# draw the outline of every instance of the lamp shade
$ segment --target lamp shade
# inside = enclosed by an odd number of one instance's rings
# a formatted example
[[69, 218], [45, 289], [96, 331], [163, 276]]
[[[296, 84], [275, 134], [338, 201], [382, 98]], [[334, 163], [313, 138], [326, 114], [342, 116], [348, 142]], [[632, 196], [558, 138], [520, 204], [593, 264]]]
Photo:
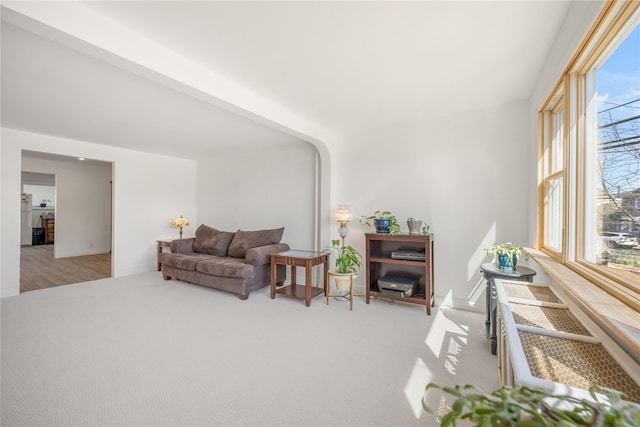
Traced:
[[172, 226], [177, 227], [184, 227], [189, 226], [189, 221], [185, 218], [182, 216], [180, 216], [180, 217], [173, 220], [172, 225]]
[[351, 211], [349, 210], [347, 206], [341, 205], [335, 214], [335, 218], [337, 222], [344, 223], [348, 222], [353, 219], [353, 215]]

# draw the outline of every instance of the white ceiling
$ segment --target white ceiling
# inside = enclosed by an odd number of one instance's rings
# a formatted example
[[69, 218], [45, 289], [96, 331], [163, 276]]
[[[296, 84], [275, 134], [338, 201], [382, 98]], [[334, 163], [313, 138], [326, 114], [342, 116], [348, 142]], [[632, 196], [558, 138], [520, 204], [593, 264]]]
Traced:
[[[83, 4], [250, 91], [336, 135], [344, 137], [365, 130], [527, 99], [571, 3], [567, 1], [515, 1], [335, 2], [91, 1]], [[217, 150], [256, 149], [269, 146], [295, 143], [298, 139], [172, 89], [2, 21], [2, 126], [195, 159]]]

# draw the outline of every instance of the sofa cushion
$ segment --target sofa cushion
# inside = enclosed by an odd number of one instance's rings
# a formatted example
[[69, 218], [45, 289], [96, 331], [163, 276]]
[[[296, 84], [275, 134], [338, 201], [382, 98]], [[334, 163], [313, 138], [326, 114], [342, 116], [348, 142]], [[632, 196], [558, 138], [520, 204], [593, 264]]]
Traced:
[[170, 251], [173, 253], [194, 254], [193, 247], [193, 243], [195, 239], [193, 238], [187, 238], [181, 239], [172, 240], [170, 244]]
[[200, 272], [212, 275], [232, 278], [245, 279], [253, 278], [254, 270], [253, 265], [244, 262], [244, 260], [231, 260], [228, 258], [223, 259], [205, 260], [197, 263], [196, 270]]
[[281, 228], [253, 231], [246, 231], [238, 230], [233, 237], [228, 249], [228, 256], [239, 258], [244, 258], [247, 250], [253, 248], [273, 244], [279, 243], [283, 235], [284, 227]]
[[169, 266], [186, 270], [196, 270], [196, 266], [199, 262], [208, 260], [212, 260], [216, 259], [214, 256], [206, 254], [191, 254], [169, 253], [164, 253], [159, 255], [159, 260], [163, 265], [167, 265]]
[[226, 256], [230, 244], [234, 236], [234, 233], [217, 230], [203, 224], [198, 227], [195, 233], [195, 239], [193, 243], [193, 249], [195, 252], [209, 254], [222, 257]]

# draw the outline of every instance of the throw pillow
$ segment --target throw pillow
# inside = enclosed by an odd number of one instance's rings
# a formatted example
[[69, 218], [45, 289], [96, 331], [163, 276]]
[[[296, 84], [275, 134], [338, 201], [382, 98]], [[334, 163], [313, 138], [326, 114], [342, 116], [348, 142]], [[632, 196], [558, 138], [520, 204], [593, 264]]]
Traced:
[[272, 244], [276, 244], [280, 242], [284, 231], [284, 227], [276, 229], [261, 230], [255, 231], [246, 231], [238, 230], [235, 234], [231, 243], [229, 246], [228, 253], [230, 257], [244, 258], [247, 250], [253, 248]]
[[234, 233], [217, 230], [203, 224], [198, 227], [195, 233], [195, 239], [193, 245], [194, 252], [204, 253], [217, 256], [224, 257], [226, 256], [230, 244], [234, 236]]

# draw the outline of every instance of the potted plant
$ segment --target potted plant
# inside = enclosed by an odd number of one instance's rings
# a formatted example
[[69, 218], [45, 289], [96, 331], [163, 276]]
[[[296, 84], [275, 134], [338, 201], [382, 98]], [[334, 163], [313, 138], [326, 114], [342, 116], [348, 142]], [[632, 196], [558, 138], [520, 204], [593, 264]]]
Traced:
[[337, 251], [337, 256], [335, 262], [335, 269], [329, 270], [329, 275], [333, 277], [336, 283], [336, 286], [339, 291], [346, 291], [350, 290], [350, 286], [351, 280], [356, 278], [362, 264], [361, 255], [356, 249], [351, 246], [340, 245], [340, 240], [336, 239], [332, 241], [332, 247], [328, 249]]
[[51, 201], [50, 199], [41, 199], [40, 206], [41, 207], [46, 207], [48, 202], [52, 202]]
[[422, 226], [423, 221], [422, 220], [418, 220], [410, 216], [407, 220], [407, 225], [409, 230], [409, 234], [420, 234], [420, 233]]
[[389, 211], [384, 211], [376, 210], [373, 215], [365, 216], [364, 214], [361, 218], [359, 222], [370, 227], [375, 227], [377, 233], [384, 234], [400, 234], [400, 227], [395, 216]]
[[[616, 390], [604, 389], [607, 402], [597, 396], [595, 387], [591, 387], [589, 391], [592, 399], [585, 399], [564, 395], [553, 395], [540, 388], [534, 389], [526, 387], [516, 388], [505, 386], [491, 393], [485, 393], [472, 385], [449, 387], [444, 387], [431, 383], [427, 385], [426, 390], [437, 389], [455, 397], [455, 401], [448, 412], [442, 416], [440, 426], [457, 426], [456, 421], [464, 420], [478, 426], [506, 426], [529, 427], [559, 426], [637, 426], [640, 422], [640, 404], [621, 401], [622, 393]], [[422, 405], [426, 412], [433, 413], [423, 398]]]
[[488, 257], [493, 258], [497, 257], [500, 267], [506, 270], [512, 270], [516, 268], [516, 265], [520, 257], [524, 255], [524, 259], [528, 261], [529, 257], [522, 246], [513, 245], [511, 242], [500, 244], [496, 244], [488, 248], [484, 248]]
[[421, 234], [425, 235], [428, 234], [429, 229], [429, 225], [423, 225], [423, 221], [421, 220], [417, 220], [410, 216], [407, 220], [407, 225], [409, 229], [409, 234]]

